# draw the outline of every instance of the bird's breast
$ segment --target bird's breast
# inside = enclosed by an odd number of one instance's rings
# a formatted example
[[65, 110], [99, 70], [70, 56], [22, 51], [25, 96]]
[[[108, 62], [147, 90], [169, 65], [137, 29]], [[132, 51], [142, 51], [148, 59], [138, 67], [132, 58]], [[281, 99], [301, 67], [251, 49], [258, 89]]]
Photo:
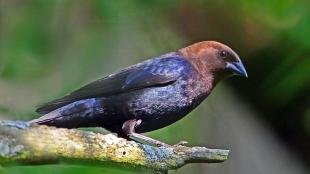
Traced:
[[128, 101], [127, 105], [129, 113], [135, 117], [140, 118], [147, 120], [154, 119], [159, 119], [163, 117], [170, 117], [181, 118], [193, 109], [203, 100], [205, 96], [205, 92], [201, 89], [201, 85], [195, 80], [189, 80], [188, 78], [184, 78], [179, 80], [173, 84], [166, 86], [162, 87], [150, 88], [142, 90], [139, 95], [130, 95], [134, 97]]

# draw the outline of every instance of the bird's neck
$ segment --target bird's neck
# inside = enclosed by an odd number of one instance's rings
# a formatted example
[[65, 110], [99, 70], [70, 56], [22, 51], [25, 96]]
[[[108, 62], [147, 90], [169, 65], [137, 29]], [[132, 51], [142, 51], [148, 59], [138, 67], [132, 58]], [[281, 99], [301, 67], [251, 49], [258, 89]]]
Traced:
[[202, 76], [202, 81], [204, 85], [205, 91], [204, 91], [206, 95], [209, 95], [213, 89], [216, 85], [218, 81], [217, 80], [212, 73], [208, 73], [210, 74], [204, 74], [206, 75]]
[[222, 78], [220, 75], [219, 77], [217, 72], [216, 74], [216, 71], [212, 61], [207, 61], [194, 56], [189, 54], [190, 52], [187, 50], [189, 49], [180, 49], [178, 53], [183, 57], [188, 60], [188, 61], [194, 68], [199, 75], [201, 79], [199, 80], [201, 83], [201, 87], [200, 87], [206, 95], [207, 96], [212, 90], [215, 86]]

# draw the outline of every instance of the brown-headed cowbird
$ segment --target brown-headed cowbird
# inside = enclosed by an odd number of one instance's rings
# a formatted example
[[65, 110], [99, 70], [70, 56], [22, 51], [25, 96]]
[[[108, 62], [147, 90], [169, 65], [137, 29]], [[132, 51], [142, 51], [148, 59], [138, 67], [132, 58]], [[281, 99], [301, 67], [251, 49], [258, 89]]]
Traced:
[[38, 108], [37, 112], [43, 115], [39, 118], [29, 122], [65, 128], [92, 127], [102, 127], [123, 137], [130, 138], [136, 141], [158, 145], [167, 145], [161, 142], [139, 134], [145, 132], [152, 131], [169, 125], [177, 121], [182, 118], [199, 105], [210, 93], [214, 87], [220, 80], [233, 75], [239, 75], [247, 77], [246, 71], [239, 57], [232, 49], [225, 45], [214, 41], [203, 41], [181, 49], [175, 52], [171, 52], [145, 61], [129, 67], [117, 73], [105, 77], [89, 84], [59, 99], [47, 103]]

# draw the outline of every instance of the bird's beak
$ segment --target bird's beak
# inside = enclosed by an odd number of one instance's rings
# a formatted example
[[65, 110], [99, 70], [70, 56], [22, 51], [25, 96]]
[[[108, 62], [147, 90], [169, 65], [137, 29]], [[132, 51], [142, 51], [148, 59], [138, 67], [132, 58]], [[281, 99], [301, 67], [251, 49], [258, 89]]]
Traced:
[[239, 62], [235, 62], [229, 63], [226, 64], [226, 69], [229, 71], [233, 72], [234, 74], [242, 76], [247, 78], [248, 76], [248, 75], [245, 68], [244, 67], [244, 66], [240, 60]]

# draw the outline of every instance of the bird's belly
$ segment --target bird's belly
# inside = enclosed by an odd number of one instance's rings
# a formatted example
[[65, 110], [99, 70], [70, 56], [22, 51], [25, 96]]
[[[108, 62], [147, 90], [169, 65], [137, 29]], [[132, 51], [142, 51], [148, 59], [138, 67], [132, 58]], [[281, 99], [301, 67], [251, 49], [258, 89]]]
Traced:
[[198, 105], [201, 101], [197, 101], [197, 96], [191, 96], [190, 94], [184, 93], [184, 89], [182, 90], [177, 89], [174, 87], [165, 87], [163, 88], [151, 89], [144, 92], [140, 95], [135, 95], [136, 97], [131, 99], [127, 103], [127, 111], [133, 118], [142, 120], [142, 123], [136, 129], [137, 132], [146, 132], [158, 129], [164, 127], [173, 123], [182, 118]]

